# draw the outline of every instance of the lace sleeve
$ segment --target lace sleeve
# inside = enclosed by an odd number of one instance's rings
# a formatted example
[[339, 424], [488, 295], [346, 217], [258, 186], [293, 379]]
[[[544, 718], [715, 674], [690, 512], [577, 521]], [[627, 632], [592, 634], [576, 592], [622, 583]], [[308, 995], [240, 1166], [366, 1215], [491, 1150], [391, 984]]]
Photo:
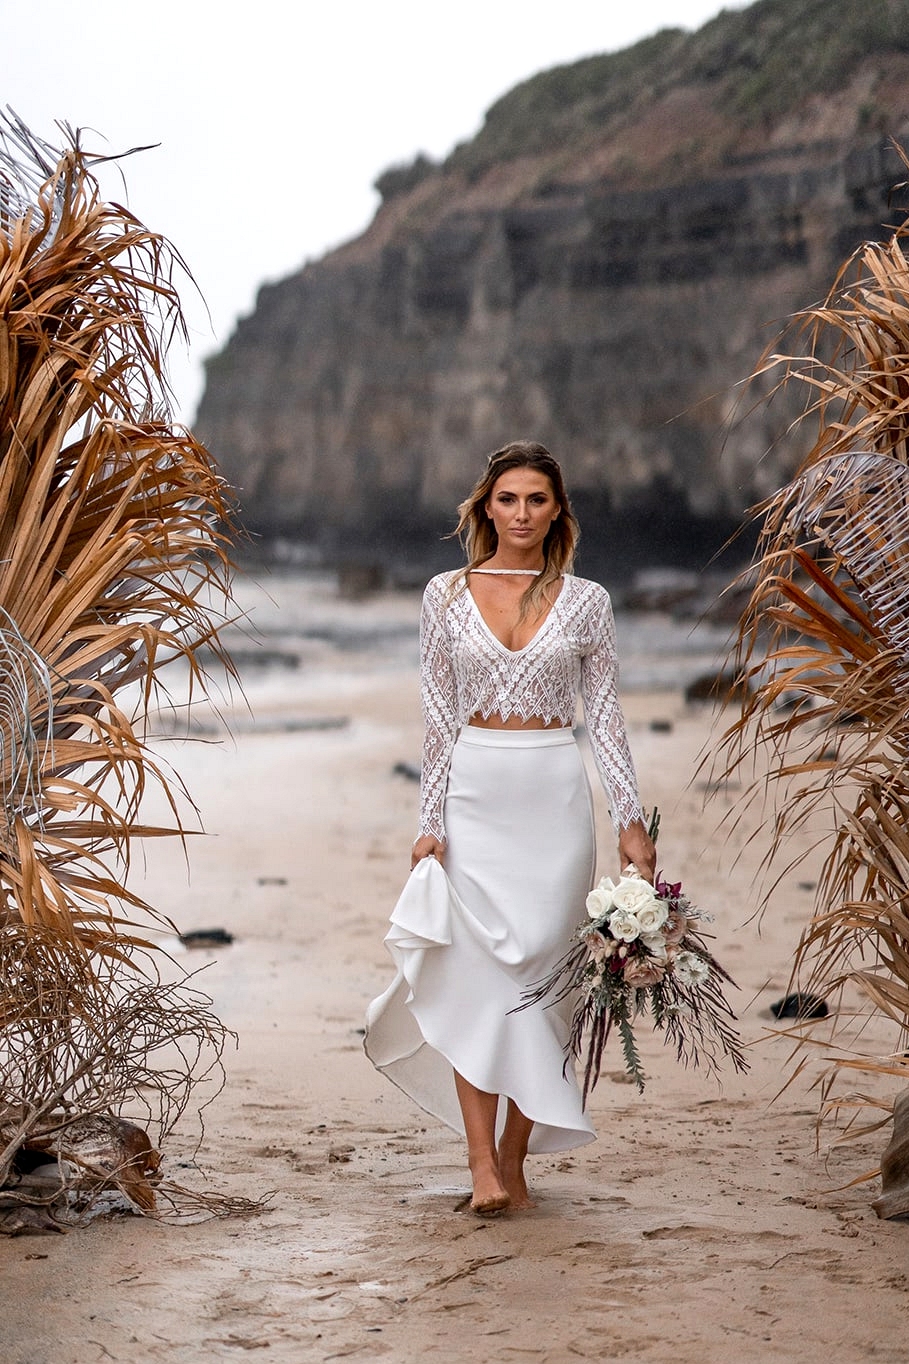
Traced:
[[617, 832], [643, 816], [635, 771], [628, 743], [624, 718], [617, 692], [617, 657], [614, 619], [609, 596], [605, 595], [591, 649], [584, 655], [581, 665], [581, 685], [586, 725], [596, 766], [610, 802], [613, 823]]
[[421, 781], [420, 835], [428, 834], [444, 841], [443, 809], [452, 751], [458, 728], [457, 711], [457, 692], [449, 639], [445, 619], [444, 586], [437, 580], [432, 580], [424, 593], [420, 630], [421, 672], [421, 702], [424, 724]]

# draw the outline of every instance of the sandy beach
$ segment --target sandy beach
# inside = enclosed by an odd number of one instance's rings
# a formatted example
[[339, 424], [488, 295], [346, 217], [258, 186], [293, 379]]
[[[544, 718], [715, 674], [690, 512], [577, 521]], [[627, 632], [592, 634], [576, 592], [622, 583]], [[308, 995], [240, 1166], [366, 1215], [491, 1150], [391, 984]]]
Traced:
[[[418, 765], [417, 593], [380, 594], [366, 602], [340, 602], [331, 581], [287, 576], [239, 589], [273, 665], [243, 670], [249, 709], [236, 697], [224, 700], [231, 736], [212, 713], [197, 743], [162, 736], [155, 746], [185, 776], [207, 834], [191, 841], [189, 873], [178, 844], [151, 846], [133, 884], [184, 930], [219, 926], [235, 936], [231, 946], [181, 956], [190, 970], [210, 961], [201, 981], [239, 1042], [226, 1056], [227, 1085], [206, 1111], [203, 1139], [188, 1120], [165, 1148], [165, 1174], [192, 1187], [268, 1200], [256, 1214], [171, 1226], [137, 1217], [106, 1217], [65, 1235], [0, 1240], [3, 1286], [2, 1364], [90, 1364], [106, 1360], [195, 1364], [250, 1358], [299, 1364], [337, 1359], [542, 1364], [628, 1359], [653, 1364], [904, 1361], [909, 1290], [906, 1222], [879, 1222], [870, 1206], [879, 1182], [849, 1184], [878, 1163], [885, 1132], [838, 1145], [830, 1128], [816, 1150], [819, 1060], [780, 1094], [790, 1050], [767, 1007], [786, 990], [792, 950], [813, 903], [816, 855], [808, 854], [783, 877], [760, 924], [754, 919], [765, 840], [755, 837], [756, 811], [731, 833], [716, 829], [738, 792], [719, 794], [704, 811], [705, 777], [697, 772], [715, 712], [685, 703], [683, 688], [717, 646], [657, 617], [620, 622], [624, 704], [643, 797], [661, 808], [660, 864], [715, 916], [716, 952], [741, 986], [735, 997], [753, 1069], [717, 1083], [688, 1070], [645, 1027], [640, 1035], [649, 1082], [643, 1098], [626, 1082], [616, 1046], [589, 1104], [600, 1140], [578, 1151], [531, 1162], [536, 1211], [484, 1222], [454, 1208], [468, 1187], [461, 1142], [376, 1074], [362, 1053], [363, 1010], [391, 977], [382, 935], [408, 870], [418, 787], [397, 765]], [[605, 800], [598, 800], [601, 873], [617, 870]], [[889, 1050], [894, 1040], [884, 1029], [864, 1035], [865, 1050]]]

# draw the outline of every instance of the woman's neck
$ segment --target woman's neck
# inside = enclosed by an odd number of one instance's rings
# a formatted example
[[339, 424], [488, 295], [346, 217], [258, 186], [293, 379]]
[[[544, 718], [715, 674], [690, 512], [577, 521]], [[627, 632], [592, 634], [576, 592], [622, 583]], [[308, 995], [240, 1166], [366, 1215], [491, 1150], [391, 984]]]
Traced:
[[497, 552], [489, 559], [484, 561], [479, 567], [504, 571], [529, 572], [542, 573], [545, 567], [545, 560], [538, 554], [532, 553], [526, 556], [514, 553], [501, 553]]

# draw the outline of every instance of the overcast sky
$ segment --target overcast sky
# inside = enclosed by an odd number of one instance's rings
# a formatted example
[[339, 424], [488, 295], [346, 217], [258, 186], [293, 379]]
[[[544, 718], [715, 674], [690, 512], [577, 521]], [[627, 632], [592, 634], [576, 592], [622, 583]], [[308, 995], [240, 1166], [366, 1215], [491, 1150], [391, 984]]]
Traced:
[[[141, 6], [126, 0], [0, 0], [3, 104], [11, 106], [36, 133], [54, 142], [56, 119], [96, 131], [84, 143], [113, 152], [152, 142], [161, 146], [123, 162], [131, 207], [149, 227], [168, 236], [187, 260], [211, 314], [187, 288], [182, 295], [192, 334], [191, 352], [171, 354], [171, 374], [183, 418], [190, 421], [202, 389], [201, 359], [226, 343], [237, 317], [252, 310], [258, 285], [282, 277], [365, 228], [378, 203], [372, 181], [387, 166], [409, 160], [420, 150], [438, 159], [477, 131], [488, 106], [520, 80], [553, 65], [620, 48], [669, 25], [693, 29], [723, 9], [742, 8], [745, 0], [635, 0], [463, 0], [440, 7], [423, 0], [253, 0], [242, 7], [208, 0], [160, 0]], [[122, 198], [122, 181], [108, 171], [101, 182], [108, 197]]]

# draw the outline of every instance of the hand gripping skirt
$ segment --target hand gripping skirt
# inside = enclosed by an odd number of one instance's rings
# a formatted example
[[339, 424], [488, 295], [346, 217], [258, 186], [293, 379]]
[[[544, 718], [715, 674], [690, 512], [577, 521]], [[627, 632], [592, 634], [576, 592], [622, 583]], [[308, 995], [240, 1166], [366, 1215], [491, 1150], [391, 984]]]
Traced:
[[[397, 969], [394, 981], [367, 1011], [366, 1053], [376, 1066], [424, 1109], [464, 1133], [453, 1078], [453, 1067], [478, 1089], [512, 1098], [533, 1123], [530, 1153], [561, 1151], [594, 1139], [594, 1131], [583, 1109], [572, 1065], [564, 1066], [573, 1000], [515, 1010], [525, 988], [539, 981], [567, 950], [571, 936], [584, 916], [584, 900], [593, 882], [595, 857], [591, 795], [572, 730], [490, 730], [469, 726], [461, 730], [454, 749], [444, 807], [448, 844], [444, 871], [435, 859], [424, 859], [412, 873], [393, 914], [386, 942]], [[499, 1126], [504, 1121], [505, 1103], [499, 1103]]]

